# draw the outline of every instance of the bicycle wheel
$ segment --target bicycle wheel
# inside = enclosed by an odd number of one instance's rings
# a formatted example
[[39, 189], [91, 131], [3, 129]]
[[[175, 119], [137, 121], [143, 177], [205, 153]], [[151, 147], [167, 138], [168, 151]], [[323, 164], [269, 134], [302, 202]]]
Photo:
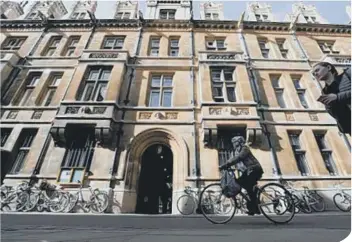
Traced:
[[334, 195], [333, 200], [336, 207], [340, 210], [344, 212], [348, 212], [351, 211], [351, 201], [349, 197], [342, 195], [344, 194], [338, 193]]
[[29, 201], [29, 197], [28, 193], [22, 192], [17, 195], [15, 210], [18, 212], [18, 211], [22, 211], [26, 206]]
[[300, 210], [300, 206], [299, 203], [300, 205], [300, 200], [297, 195], [293, 194], [292, 193], [292, 197], [294, 201], [295, 211], [295, 213], [300, 213], [301, 209]]
[[[287, 223], [291, 221], [295, 214], [294, 203], [291, 193], [287, 191], [285, 187], [280, 184], [274, 183], [269, 183], [259, 188], [258, 197], [257, 196], [258, 207], [264, 216], [269, 220], [274, 223], [279, 224], [283, 224]], [[273, 212], [267, 212], [271, 210]]]
[[179, 212], [183, 215], [188, 215], [192, 214], [195, 210], [196, 206], [196, 204], [193, 198], [193, 197], [190, 196], [185, 194], [180, 197], [179, 198], [177, 201], [177, 208]]
[[300, 207], [302, 212], [308, 214], [312, 213], [312, 209], [308, 202], [308, 198], [304, 195], [304, 197], [303, 195], [301, 200], [300, 198]]
[[108, 196], [106, 193], [102, 192], [97, 192], [93, 195], [92, 195], [90, 199], [91, 203], [91, 210], [95, 213], [102, 213], [107, 209], [108, 205]]
[[228, 222], [232, 219], [235, 214], [236, 210], [236, 203], [234, 199], [225, 197], [222, 193], [221, 185], [218, 183], [214, 184], [211, 184], [204, 188], [200, 195], [200, 200], [199, 204], [203, 215], [206, 219], [214, 224], [224, 224]]
[[28, 204], [27, 204], [23, 210], [24, 212], [28, 212], [33, 210], [37, 205], [39, 201], [40, 197], [39, 193], [36, 193], [31, 191], [27, 191], [29, 198]]
[[325, 202], [323, 198], [324, 197], [322, 197], [318, 194], [313, 194], [311, 195], [312, 197], [312, 202], [311, 206], [314, 211], [319, 212], [323, 212], [325, 209]]
[[66, 208], [65, 208], [63, 212], [68, 213], [72, 212], [74, 209], [78, 201], [78, 194], [74, 194], [70, 193], [68, 194], [69, 198], [69, 201]]
[[55, 212], [57, 213], [61, 212], [66, 208], [69, 201], [69, 196], [67, 193], [60, 191], [56, 190], [58, 191], [54, 191], [54, 192], [50, 198], [51, 198], [50, 202], [49, 203], [49, 209], [51, 212]]

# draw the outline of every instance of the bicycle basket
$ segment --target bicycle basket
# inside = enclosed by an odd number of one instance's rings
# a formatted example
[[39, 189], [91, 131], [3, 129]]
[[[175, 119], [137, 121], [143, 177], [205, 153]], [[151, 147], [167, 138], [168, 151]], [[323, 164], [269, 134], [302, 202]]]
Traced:
[[232, 175], [229, 171], [225, 170], [226, 171], [223, 171], [220, 183], [221, 183], [222, 192], [225, 196], [229, 198], [234, 197], [241, 191], [241, 187], [236, 181]]

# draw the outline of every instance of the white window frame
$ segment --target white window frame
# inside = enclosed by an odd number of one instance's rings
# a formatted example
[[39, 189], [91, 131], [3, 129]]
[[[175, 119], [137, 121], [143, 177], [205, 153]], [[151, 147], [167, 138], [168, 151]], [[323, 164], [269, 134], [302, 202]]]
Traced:
[[[127, 36], [105, 36], [104, 40], [103, 41], [102, 49], [123, 49], [124, 45], [125, 37]], [[106, 45], [109, 40], [112, 44], [113, 42], [112, 46], [108, 46]]]
[[[160, 42], [161, 38], [159, 37], [152, 37], [151, 36], [150, 41], [149, 56], [159, 56], [160, 44]], [[157, 41], [155, 42], [153, 44], [153, 41]]]
[[[221, 51], [226, 50], [226, 38], [218, 38], [214, 39], [206, 39], [206, 49], [209, 50], [214, 50]], [[222, 43], [224, 44], [219, 44]]]
[[281, 54], [281, 57], [285, 59], [290, 59], [289, 52], [289, 51], [285, 46], [287, 40], [285, 39], [280, 38], [276, 39], [276, 42]]
[[[159, 14], [159, 19], [168, 20], [175, 20], [176, 13], [176, 9], [160, 9]], [[162, 18], [162, 15], [165, 15], [165, 18]], [[172, 16], [173, 14], [173, 17], [170, 17], [170, 15]]]
[[62, 56], [72, 56], [77, 47], [77, 43], [78, 44], [80, 40], [80, 36], [70, 36], [68, 40], [68, 41], [67, 45], [64, 50], [64, 55]]
[[[258, 39], [258, 44], [261, 51], [262, 57], [266, 59], [270, 58], [270, 50], [267, 46], [268, 42], [268, 40], [264, 39]], [[266, 57], [264, 53], [267, 53], [267, 57]], [[264, 46], [261, 45], [264, 44]], [[264, 47], [266, 48], [263, 48]]]
[[26, 106], [28, 101], [30, 98], [32, 94], [34, 89], [40, 80], [42, 73], [38, 72], [31, 72], [33, 73], [29, 73], [25, 81], [24, 93], [20, 92], [20, 97], [17, 97], [20, 99], [18, 103], [18, 106]]
[[[42, 101], [41, 105], [44, 106], [50, 106], [53, 98], [56, 92], [57, 88], [60, 83], [62, 79], [63, 75], [63, 73], [54, 73], [50, 75], [49, 84], [47, 87], [46, 93], [44, 98]], [[49, 104], [48, 101], [48, 100], [50, 100]], [[50, 97], [51, 99], [48, 98]], [[58, 81], [59, 79], [60, 81]]]
[[7, 38], [6, 39], [3, 44], [1, 48], [3, 50], [19, 50], [22, 46], [25, 41], [26, 41], [27, 37], [19, 36], [14, 37], [16, 36], [11, 36]]
[[335, 50], [334, 47], [334, 46], [336, 42], [334, 41], [324, 40], [320, 40], [322, 41], [317, 41], [318, 44], [321, 50], [324, 54], [339, 54], [339, 51]]
[[53, 56], [57, 50], [60, 45], [62, 38], [62, 36], [52, 36], [49, 41], [44, 51], [43, 55], [46, 56]]
[[[175, 57], [179, 56], [179, 42], [180, 38], [178, 37], [170, 37], [169, 44], [169, 56]], [[173, 41], [177, 41], [177, 45], [175, 45], [174, 46]], [[175, 53], [177, 54], [172, 54]]]

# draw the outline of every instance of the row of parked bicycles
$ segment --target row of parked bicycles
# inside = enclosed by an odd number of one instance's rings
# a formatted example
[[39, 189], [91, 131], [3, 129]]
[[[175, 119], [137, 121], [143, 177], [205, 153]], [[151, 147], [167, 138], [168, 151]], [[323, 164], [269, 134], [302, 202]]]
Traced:
[[2, 185], [0, 189], [1, 193], [1, 211], [12, 211], [25, 212], [36, 211], [40, 212], [45, 211], [58, 213], [63, 212], [67, 213], [76, 211], [76, 209], [81, 209], [85, 212], [102, 213], [107, 209], [109, 201], [107, 192], [98, 189], [94, 189], [89, 186], [90, 195], [88, 199], [84, 199], [82, 188], [83, 188], [82, 183], [77, 192], [71, 192], [65, 191], [62, 187], [51, 184], [48, 181], [44, 180], [39, 184], [31, 184], [26, 181], [24, 181], [16, 187], [10, 186]]
[[[183, 190], [185, 194], [179, 197], [176, 204], [179, 212], [184, 215], [190, 215], [196, 213], [201, 213], [207, 217], [208, 215], [218, 213], [214, 211], [216, 204], [219, 208], [221, 203], [225, 202], [218, 199], [216, 203], [214, 198], [216, 193], [220, 190], [220, 184], [211, 184], [199, 192], [192, 190], [192, 188], [188, 186]], [[303, 187], [303, 189], [299, 189], [295, 188], [293, 182], [287, 181], [282, 179], [276, 184], [271, 185], [280, 185], [271, 189], [269, 187], [265, 190], [277, 197], [282, 197], [279, 191], [281, 185], [290, 195], [294, 209], [294, 213], [301, 213], [323, 212], [326, 208], [326, 203], [321, 195], [315, 190], [311, 190], [307, 187]], [[341, 183], [338, 183], [334, 185], [337, 192], [333, 197], [333, 201], [336, 207], [343, 212], [347, 212], [351, 211], [351, 196], [340, 187]], [[227, 208], [229, 211], [230, 217], [237, 213], [245, 214], [248, 210], [246, 205], [248, 196], [244, 190], [241, 191], [242, 196], [236, 196], [236, 201], [227, 203]], [[269, 214], [274, 214], [278, 215], [278, 211], [275, 211], [275, 206], [262, 206], [262, 212]], [[260, 202], [262, 204], [272, 205], [265, 201], [265, 196], [264, 195]], [[218, 214], [224, 215], [225, 206], [222, 206]], [[210, 222], [217, 223], [213, 218]], [[205, 206], [212, 207], [212, 211]], [[289, 207], [287, 203], [285, 207]], [[224, 223], [225, 221], [219, 223]]]

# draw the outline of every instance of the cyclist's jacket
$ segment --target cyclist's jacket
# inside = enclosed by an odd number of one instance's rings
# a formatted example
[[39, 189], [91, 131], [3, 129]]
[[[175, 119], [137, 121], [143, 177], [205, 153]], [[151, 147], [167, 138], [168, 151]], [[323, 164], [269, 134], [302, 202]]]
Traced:
[[239, 147], [230, 159], [227, 161], [228, 165], [235, 165], [237, 169], [243, 172], [247, 170], [248, 168], [252, 168], [256, 166], [258, 167], [262, 167], [261, 166], [259, 162], [254, 156], [250, 150], [248, 146], [244, 145], [240, 147]]

